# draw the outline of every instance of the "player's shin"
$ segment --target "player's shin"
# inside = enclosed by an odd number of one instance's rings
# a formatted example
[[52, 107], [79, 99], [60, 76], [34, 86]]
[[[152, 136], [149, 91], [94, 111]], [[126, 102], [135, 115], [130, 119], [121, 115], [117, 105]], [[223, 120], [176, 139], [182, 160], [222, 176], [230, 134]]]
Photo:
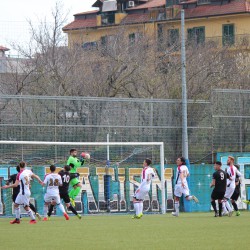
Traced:
[[65, 212], [64, 206], [60, 203], [58, 204], [57, 205], [61, 211], [62, 213], [66, 213]]
[[51, 204], [49, 207], [49, 209], [48, 213], [47, 213], [49, 217], [50, 217], [53, 211], [54, 207], [55, 206]]
[[19, 220], [20, 220], [20, 207], [18, 206], [19, 207], [15, 207], [15, 211], [16, 219]]
[[219, 216], [223, 215], [222, 214], [222, 202], [220, 202], [218, 203], [219, 207]]
[[174, 204], [176, 214], [179, 214], [179, 201], [175, 201]]
[[139, 215], [142, 215], [143, 213], [143, 202], [142, 200], [139, 204]]
[[211, 201], [211, 204], [213, 208], [215, 213], [217, 213], [217, 210], [215, 201], [213, 201], [215, 200]]
[[235, 201], [233, 201], [232, 204], [233, 206], [235, 211], [238, 211], [238, 207]]
[[76, 215], [79, 214], [77, 212], [71, 204], [70, 204], [68, 208], [70, 210]]
[[139, 211], [139, 202], [134, 202], [134, 207], [136, 216], [138, 216], [140, 212]]
[[34, 214], [33, 213], [31, 209], [29, 209], [28, 211], [27, 209], [27, 214], [30, 216], [31, 220], [35, 220]]
[[44, 215], [44, 218], [47, 218], [48, 214], [48, 205], [44, 205], [43, 211]]
[[32, 211], [33, 211], [36, 215], [37, 211], [35, 207], [32, 203], [29, 203], [29, 206]]

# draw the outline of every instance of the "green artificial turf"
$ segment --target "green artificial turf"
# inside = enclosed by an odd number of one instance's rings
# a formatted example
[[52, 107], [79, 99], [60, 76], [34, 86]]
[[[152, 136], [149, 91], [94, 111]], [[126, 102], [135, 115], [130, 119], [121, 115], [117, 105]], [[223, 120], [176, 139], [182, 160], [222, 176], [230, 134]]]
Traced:
[[69, 222], [62, 217], [54, 217], [49, 221], [45, 222], [41, 221], [34, 225], [30, 225], [27, 218], [23, 218], [20, 224], [11, 225], [8, 218], [0, 218], [0, 249], [71, 249], [69, 250], [78, 249], [136, 249], [203, 249], [250, 249], [250, 213], [244, 210], [239, 217], [228, 217], [214, 218], [212, 213], [181, 213], [178, 218], [174, 217], [169, 213], [165, 215], [144, 215], [142, 219], [131, 219], [131, 215], [108, 215], [86, 216], [80, 220], [76, 217], [71, 216]]

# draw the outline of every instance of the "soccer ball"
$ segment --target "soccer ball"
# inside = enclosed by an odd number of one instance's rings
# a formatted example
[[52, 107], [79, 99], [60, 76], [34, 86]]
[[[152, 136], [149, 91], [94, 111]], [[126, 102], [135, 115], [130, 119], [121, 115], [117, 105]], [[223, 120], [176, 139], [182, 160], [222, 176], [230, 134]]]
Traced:
[[89, 160], [90, 158], [90, 154], [85, 152], [83, 152], [81, 153], [81, 157], [83, 157], [85, 159]]

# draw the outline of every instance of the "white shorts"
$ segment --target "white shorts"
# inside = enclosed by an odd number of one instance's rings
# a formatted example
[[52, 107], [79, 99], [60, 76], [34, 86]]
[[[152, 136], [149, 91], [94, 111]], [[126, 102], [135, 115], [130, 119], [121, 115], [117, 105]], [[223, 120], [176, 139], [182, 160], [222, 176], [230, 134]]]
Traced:
[[134, 197], [139, 200], [144, 200], [145, 197], [148, 193], [150, 189], [150, 186], [149, 188], [145, 187], [147, 188], [142, 188], [137, 192], [135, 192]]
[[183, 187], [180, 185], [175, 185], [174, 194], [175, 196], [180, 198], [183, 195], [186, 197], [190, 195], [190, 192], [188, 186]]
[[224, 197], [228, 199], [230, 199], [234, 192], [235, 188], [227, 187], [226, 190]]
[[25, 208], [25, 206], [29, 206], [30, 196], [30, 194], [24, 194], [24, 195], [19, 193], [16, 198], [15, 203], [19, 205], [23, 205]]
[[60, 198], [59, 194], [57, 195], [52, 195], [45, 193], [44, 197], [44, 201], [47, 203], [49, 203], [53, 201], [57, 203], [55, 204], [60, 204]]

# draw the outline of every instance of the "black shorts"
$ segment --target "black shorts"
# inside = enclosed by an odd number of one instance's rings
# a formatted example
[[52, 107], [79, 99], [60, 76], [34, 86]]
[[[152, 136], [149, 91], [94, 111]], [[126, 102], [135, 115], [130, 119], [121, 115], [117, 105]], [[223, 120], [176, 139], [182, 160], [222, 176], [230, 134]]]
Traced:
[[15, 202], [16, 198], [18, 194], [19, 193], [13, 193], [12, 195], [12, 199], [15, 204]]
[[234, 191], [233, 196], [232, 194], [231, 199], [237, 201], [239, 197], [240, 193], [238, 191]]
[[66, 203], [70, 203], [70, 198], [68, 193], [60, 193], [60, 198], [63, 199], [64, 202]]
[[226, 191], [219, 191], [213, 190], [211, 196], [212, 199], [215, 200], [222, 200], [224, 198], [225, 192]]

